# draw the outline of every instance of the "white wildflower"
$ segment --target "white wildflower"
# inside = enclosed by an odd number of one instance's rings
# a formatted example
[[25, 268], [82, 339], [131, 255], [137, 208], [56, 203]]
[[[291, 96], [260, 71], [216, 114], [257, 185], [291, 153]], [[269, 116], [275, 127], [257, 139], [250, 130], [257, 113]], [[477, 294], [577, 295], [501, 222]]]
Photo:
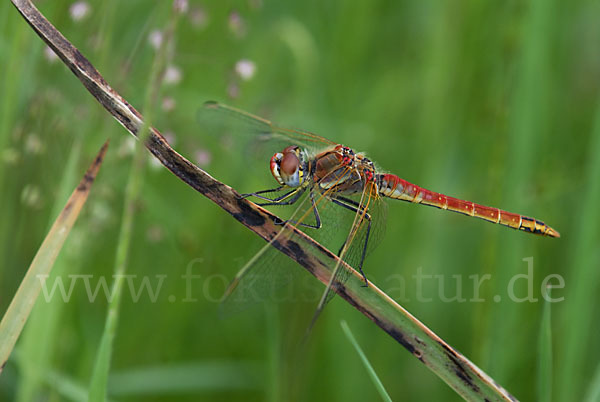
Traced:
[[91, 9], [89, 4], [85, 1], [77, 1], [70, 6], [69, 11], [70, 16], [73, 21], [77, 22], [82, 20], [89, 15]]
[[246, 59], [242, 59], [237, 62], [235, 66], [235, 70], [239, 77], [244, 80], [250, 80], [254, 75], [256, 70], [256, 66], [254, 62]]

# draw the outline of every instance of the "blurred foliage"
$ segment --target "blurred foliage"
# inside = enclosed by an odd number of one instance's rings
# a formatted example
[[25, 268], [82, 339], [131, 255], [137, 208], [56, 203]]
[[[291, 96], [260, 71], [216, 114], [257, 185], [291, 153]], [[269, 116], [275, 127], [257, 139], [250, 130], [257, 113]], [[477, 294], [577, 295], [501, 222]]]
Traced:
[[[543, 308], [541, 286], [548, 274], [562, 275], [565, 289], [554, 288], [552, 296], [565, 299], [552, 305], [555, 400], [567, 401], [581, 399], [592, 380], [600, 352], [591, 335], [600, 331], [595, 309], [599, 279], [600, 125], [600, 47], [599, 2], [542, 0], [492, 2], [392, 1], [190, 1], [170, 49], [170, 66], [155, 123], [178, 151], [242, 193], [274, 186], [267, 162], [253, 165], [237, 150], [217, 146], [195, 118], [205, 100], [219, 100], [293, 127], [301, 127], [364, 151], [386, 169], [429, 189], [540, 218], [561, 232], [561, 239], [544, 239], [457, 215], [398, 202], [390, 203], [386, 236], [364, 265], [369, 278], [521, 400], [536, 400], [539, 332]], [[311, 299], [257, 307], [221, 320], [216, 300], [238, 268], [262, 246], [260, 239], [149, 159], [136, 218], [128, 274], [149, 278], [154, 287], [165, 274], [157, 299], [124, 297], [112, 364], [115, 376], [109, 394], [113, 400], [326, 400], [370, 400], [377, 396], [357, 355], [343, 337], [338, 321], [346, 320], [393, 400], [459, 400], [458, 396], [380, 329], [336, 298], [321, 317], [305, 350], [299, 346], [322, 286], [302, 271], [302, 286], [310, 286]], [[93, 288], [102, 274], [110, 281], [126, 183], [132, 155], [131, 137], [101, 109], [60, 61], [55, 59], [7, 1], [0, 5], [0, 263], [0, 307], [4, 311], [65, 196], [63, 191], [108, 136], [113, 144], [89, 200], [57, 263], [57, 272], [69, 286], [69, 275], [90, 275]], [[38, 319], [28, 325], [15, 355], [0, 378], [0, 399], [30, 401], [42, 394], [59, 401], [87, 387], [103, 327], [108, 301], [101, 295], [91, 303], [81, 281], [74, 287], [70, 302], [38, 303]], [[39, 0], [36, 5], [130, 103], [142, 105], [157, 41], [172, 2]], [[516, 274], [527, 274], [527, 257], [533, 257], [532, 293], [537, 302], [511, 302], [507, 290]], [[471, 275], [487, 275], [475, 303]], [[192, 280], [191, 296], [183, 278], [188, 266], [201, 278]], [[529, 290], [526, 279], [515, 281], [515, 294], [523, 298]], [[458, 282], [466, 302], [443, 300], [457, 294]], [[413, 274], [433, 275], [418, 287]]]

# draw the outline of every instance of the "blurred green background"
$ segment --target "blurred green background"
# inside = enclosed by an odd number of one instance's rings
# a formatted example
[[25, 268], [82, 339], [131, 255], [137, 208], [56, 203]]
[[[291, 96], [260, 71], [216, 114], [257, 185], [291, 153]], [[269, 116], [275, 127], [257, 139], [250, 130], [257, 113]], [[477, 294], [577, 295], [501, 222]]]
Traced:
[[[553, 401], [571, 401], [594, 396], [600, 351], [594, 335], [598, 333], [600, 162], [600, 3], [592, 0], [466, 1], [203, 1], [190, 0], [169, 47], [169, 66], [153, 121], [178, 151], [242, 193], [274, 186], [267, 162], [253, 167], [240, 154], [214, 145], [195, 117], [206, 100], [219, 100], [294, 127], [301, 127], [366, 152], [385, 169], [426, 188], [541, 219], [561, 232], [562, 239], [540, 238], [451, 213], [390, 201], [386, 236], [364, 266], [372, 281], [521, 400], [537, 400], [543, 279], [552, 274], [561, 275], [566, 286], [554, 289], [551, 296], [565, 300], [552, 304]], [[269, 303], [220, 320], [216, 301], [225, 284], [264, 243], [215, 205], [200, 196], [148, 157], [127, 272], [139, 280], [146, 275], [154, 287], [165, 274], [156, 302], [145, 296], [136, 301], [125, 291], [113, 359], [109, 395], [112, 400], [297, 400], [360, 401], [378, 398], [363, 365], [340, 329], [340, 319], [346, 319], [393, 400], [460, 400], [452, 390], [374, 324], [338, 298], [333, 300], [320, 318], [305, 350], [299, 346], [317, 300]], [[56, 60], [8, 1], [0, 6], [0, 307], [4, 312], [51, 223], [102, 143], [110, 137], [111, 147], [88, 202], [53, 271], [69, 285], [69, 275], [91, 275], [94, 288], [100, 275], [111, 280], [126, 180], [131, 165], [132, 139], [93, 99], [60, 60]], [[81, 282], [77, 283], [69, 302], [41, 300], [0, 380], [0, 400], [67, 400], [87, 388], [105, 319], [107, 303], [102, 294], [91, 303]], [[41, 11], [97, 67], [111, 85], [137, 108], [142, 106], [155, 49], [171, 11], [171, 1], [36, 1]], [[507, 290], [517, 274], [527, 274], [527, 257], [533, 257], [533, 278], [514, 281], [515, 295], [524, 298], [529, 290], [538, 301], [510, 301]], [[189, 265], [200, 278], [193, 282], [193, 302], [182, 302], [188, 290], [182, 277]], [[478, 293], [483, 301], [473, 301], [473, 275], [489, 275]], [[301, 277], [318, 295], [323, 286], [303, 271]], [[413, 277], [420, 269], [423, 275], [443, 275], [424, 281], [419, 290]], [[458, 293], [468, 301], [444, 301]]]

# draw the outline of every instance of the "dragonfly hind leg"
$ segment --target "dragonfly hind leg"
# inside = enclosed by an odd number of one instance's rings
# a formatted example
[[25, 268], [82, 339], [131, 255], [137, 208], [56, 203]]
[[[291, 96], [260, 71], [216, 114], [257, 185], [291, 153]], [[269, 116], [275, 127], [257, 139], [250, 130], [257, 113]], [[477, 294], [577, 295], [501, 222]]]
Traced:
[[[364, 218], [367, 219], [367, 225], [364, 244], [363, 245], [360, 261], [357, 268], [360, 273], [363, 277], [365, 283], [364, 286], [368, 286], [368, 280], [365, 274], [362, 269], [363, 264], [366, 256], [367, 247], [370, 233], [372, 220], [370, 214], [362, 207], [359, 204], [352, 200], [344, 197], [339, 196], [335, 198], [331, 198], [331, 201], [338, 205], [350, 210], [355, 213], [359, 213], [364, 214]], [[346, 239], [340, 248], [338, 252], [338, 257], [340, 256], [346, 245], [347, 239]]]

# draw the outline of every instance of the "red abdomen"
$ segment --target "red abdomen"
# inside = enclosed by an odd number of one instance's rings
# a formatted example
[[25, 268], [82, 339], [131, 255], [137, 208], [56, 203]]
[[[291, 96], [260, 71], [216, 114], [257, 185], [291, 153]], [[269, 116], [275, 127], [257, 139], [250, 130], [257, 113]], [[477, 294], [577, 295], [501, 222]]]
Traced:
[[540, 235], [554, 237], [561, 237], [558, 232], [543, 222], [536, 219], [518, 214], [508, 212], [497, 208], [489, 207], [451, 197], [422, 188], [404, 180], [393, 174], [381, 174], [376, 176], [380, 195], [395, 199], [432, 206], [439, 208], [461, 213], [513, 228]]

